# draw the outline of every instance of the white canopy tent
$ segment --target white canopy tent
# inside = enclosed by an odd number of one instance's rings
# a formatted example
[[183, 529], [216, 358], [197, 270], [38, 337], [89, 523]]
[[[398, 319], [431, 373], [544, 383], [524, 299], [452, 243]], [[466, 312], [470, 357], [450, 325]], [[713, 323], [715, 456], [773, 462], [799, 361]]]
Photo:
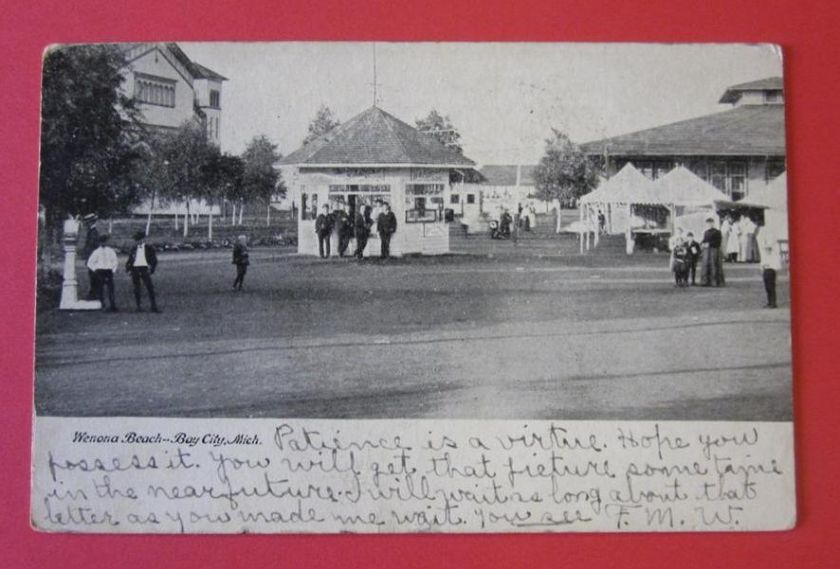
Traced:
[[751, 206], [766, 208], [764, 214], [765, 227], [776, 235], [779, 240], [784, 241], [788, 240], [787, 182], [786, 173], [783, 173], [771, 181], [765, 188], [758, 189], [751, 191], [747, 198], [740, 203]]
[[610, 178], [602, 182], [597, 189], [581, 198], [579, 202], [580, 216], [582, 221], [596, 220], [599, 211], [606, 217], [606, 232], [614, 234], [623, 233], [635, 223], [631, 218], [633, 205], [645, 205], [658, 204], [656, 193], [653, 182], [636, 169], [632, 164], [628, 163], [620, 171]]
[[670, 234], [678, 227], [698, 235], [702, 233], [707, 216], [714, 215], [719, 205], [732, 203], [726, 195], [683, 166], [679, 166], [654, 182], [646, 177], [628, 163], [614, 176], [593, 192], [581, 198], [581, 220], [590, 219], [600, 211], [605, 215], [607, 222], [606, 232], [615, 234], [625, 233], [627, 240], [627, 251], [632, 252], [636, 234], [660, 235]]
[[679, 228], [686, 233], [692, 233], [697, 237], [701, 236], [706, 227], [706, 220], [711, 216], [717, 218], [716, 210], [719, 205], [732, 203], [728, 196], [683, 166], [678, 166], [656, 181], [655, 185], [662, 199], [672, 207], [673, 217], [672, 224], [674, 229]]

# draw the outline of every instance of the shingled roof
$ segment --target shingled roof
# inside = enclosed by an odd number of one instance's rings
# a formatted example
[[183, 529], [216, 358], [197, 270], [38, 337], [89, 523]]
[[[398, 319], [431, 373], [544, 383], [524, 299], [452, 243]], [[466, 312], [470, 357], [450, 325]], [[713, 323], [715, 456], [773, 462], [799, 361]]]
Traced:
[[227, 78], [206, 67], [191, 60], [177, 43], [171, 42], [166, 44], [166, 46], [190, 72], [195, 79], [209, 79], [221, 81], [226, 81]]
[[580, 148], [589, 155], [600, 156], [606, 152], [611, 156], [785, 156], [784, 107], [780, 105], [744, 105], [730, 110], [583, 144]]
[[782, 77], [770, 77], [754, 81], [743, 83], [728, 87], [720, 99], [719, 103], [735, 103], [741, 96], [742, 92], [759, 91], [783, 91], [783, 81]]
[[303, 146], [281, 160], [281, 164], [307, 166], [348, 166], [352, 165], [373, 166], [390, 166], [395, 165], [453, 167], [472, 167], [474, 162], [444, 145], [434, 137], [418, 130], [379, 108], [374, 106], [359, 114], [343, 124]]
[[[485, 180], [486, 184], [497, 186], [516, 186], [518, 165], [485, 165], [480, 169], [480, 173]], [[536, 166], [534, 165], [522, 165], [520, 175], [520, 185], [527, 186], [533, 186], [535, 183], [533, 176]]]

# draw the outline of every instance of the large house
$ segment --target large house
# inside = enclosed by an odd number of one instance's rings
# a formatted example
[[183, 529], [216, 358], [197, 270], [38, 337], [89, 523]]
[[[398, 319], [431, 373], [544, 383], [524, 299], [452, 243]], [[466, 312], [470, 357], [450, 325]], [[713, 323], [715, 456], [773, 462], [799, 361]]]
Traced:
[[193, 61], [174, 43], [134, 43], [125, 45], [126, 66], [124, 70], [125, 81], [122, 87], [126, 94], [137, 102], [145, 124], [154, 128], [164, 130], [175, 130], [187, 121], [195, 121], [204, 127], [210, 141], [220, 146], [220, 136], [222, 85], [227, 78]]
[[782, 78], [772, 77], [728, 87], [718, 102], [732, 107], [725, 111], [583, 144], [581, 148], [587, 155], [604, 160], [606, 174], [609, 178], [629, 162], [649, 178], [656, 179], [679, 165], [683, 165], [734, 200], [739, 200], [749, 195], [750, 191], [763, 188], [785, 170], [784, 98]]
[[[123, 70], [125, 80], [122, 87], [125, 94], [134, 99], [141, 114], [141, 120], [146, 126], [159, 131], [172, 131], [191, 121], [201, 126], [210, 142], [221, 147], [220, 129], [222, 114], [222, 85], [226, 78], [212, 70], [190, 59], [176, 43], [130, 43], [123, 46], [127, 63]], [[188, 208], [186, 203], [151, 204], [147, 202], [134, 209], [134, 214], [146, 214], [153, 210], [155, 214], [170, 215], [190, 213], [197, 215], [219, 212], [219, 206], [211, 206], [201, 200], [192, 200]]]

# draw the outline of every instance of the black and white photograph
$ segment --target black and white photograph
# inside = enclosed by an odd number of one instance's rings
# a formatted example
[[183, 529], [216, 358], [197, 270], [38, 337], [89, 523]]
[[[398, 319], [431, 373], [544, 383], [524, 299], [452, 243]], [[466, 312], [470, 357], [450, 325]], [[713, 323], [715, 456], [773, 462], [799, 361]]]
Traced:
[[783, 53], [773, 44], [635, 44], [334, 42], [208, 43], [54, 44], [43, 55], [35, 373], [32, 524], [44, 531], [156, 533], [357, 533], [605, 531], [779, 531], [796, 524], [793, 442], [791, 327]]
[[267, 417], [536, 419], [791, 420], [790, 324], [782, 59], [770, 45], [275, 43], [135, 43], [53, 46], [44, 55], [35, 402], [39, 416]]

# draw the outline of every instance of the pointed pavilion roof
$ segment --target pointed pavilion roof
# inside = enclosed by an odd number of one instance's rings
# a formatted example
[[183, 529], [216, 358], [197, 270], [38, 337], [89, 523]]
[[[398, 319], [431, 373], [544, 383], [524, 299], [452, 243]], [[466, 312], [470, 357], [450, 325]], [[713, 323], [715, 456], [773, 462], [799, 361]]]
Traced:
[[600, 185], [596, 190], [582, 197], [579, 202], [593, 204], [601, 203], [638, 204], [662, 204], [653, 182], [636, 169], [629, 161], [620, 171]]
[[721, 202], [730, 202], [730, 198], [725, 194], [683, 166], [678, 166], [654, 182], [655, 187], [661, 195], [661, 199], [667, 200], [675, 205], [692, 206], [712, 205]]
[[740, 203], [768, 208], [786, 212], [787, 210], [787, 178], [785, 172], [770, 181], [766, 187], [750, 191], [749, 195]]
[[377, 166], [474, 167], [474, 162], [461, 154], [447, 147], [431, 135], [422, 132], [381, 109], [373, 106], [327, 133], [306, 144], [282, 159], [280, 164], [306, 166]]

